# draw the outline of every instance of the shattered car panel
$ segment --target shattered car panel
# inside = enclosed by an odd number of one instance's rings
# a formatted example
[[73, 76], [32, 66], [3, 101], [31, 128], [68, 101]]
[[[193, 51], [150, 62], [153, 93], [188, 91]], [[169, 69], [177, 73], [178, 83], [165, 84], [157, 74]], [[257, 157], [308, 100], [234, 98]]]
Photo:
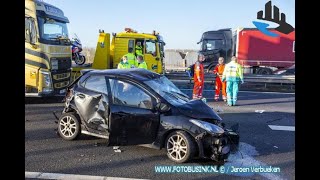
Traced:
[[[95, 125], [103, 124], [107, 124], [108, 120], [108, 113], [109, 115], [108, 108], [108, 103], [106, 95], [100, 94], [98, 94], [94, 96], [85, 95], [85, 94], [76, 93], [75, 96], [74, 101], [75, 105], [84, 121], [89, 124], [97, 124]], [[90, 107], [92, 108], [87, 108]]]

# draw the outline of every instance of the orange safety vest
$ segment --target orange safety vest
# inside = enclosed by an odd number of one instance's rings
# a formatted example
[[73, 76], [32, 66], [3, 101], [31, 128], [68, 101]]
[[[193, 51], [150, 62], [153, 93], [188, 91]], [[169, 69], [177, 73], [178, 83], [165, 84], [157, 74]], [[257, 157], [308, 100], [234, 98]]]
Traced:
[[202, 84], [204, 81], [204, 69], [203, 64], [198, 61], [195, 63], [194, 70], [194, 82], [198, 82], [198, 76], [200, 79]]
[[224, 71], [225, 65], [226, 64], [217, 64], [214, 69], [213, 72], [215, 74], [219, 73], [218, 74], [217, 78], [219, 76], [221, 80]]

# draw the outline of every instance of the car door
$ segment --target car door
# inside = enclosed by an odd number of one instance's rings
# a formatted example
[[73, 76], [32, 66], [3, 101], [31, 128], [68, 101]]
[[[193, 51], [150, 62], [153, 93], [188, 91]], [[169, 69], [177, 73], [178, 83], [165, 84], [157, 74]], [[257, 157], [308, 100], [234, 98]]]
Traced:
[[149, 92], [139, 85], [132, 82], [121, 80], [113, 79], [109, 79], [110, 85], [111, 94], [110, 99], [110, 136], [109, 143], [119, 145], [127, 145], [146, 144], [151, 143], [155, 140], [159, 125], [159, 120], [160, 116], [158, 110], [155, 110], [156, 98]]
[[99, 75], [92, 75], [82, 82], [79, 85], [75, 92], [74, 99], [75, 104], [82, 118], [88, 127], [95, 130], [100, 130], [104, 131], [108, 128], [109, 106], [107, 85], [105, 76]]

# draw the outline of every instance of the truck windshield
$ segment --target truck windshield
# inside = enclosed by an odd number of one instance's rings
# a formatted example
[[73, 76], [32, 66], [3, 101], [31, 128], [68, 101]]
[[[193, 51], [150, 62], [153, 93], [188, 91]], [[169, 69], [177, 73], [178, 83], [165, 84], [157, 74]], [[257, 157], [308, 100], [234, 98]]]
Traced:
[[38, 21], [40, 38], [40, 42], [47, 44], [61, 44], [62, 42], [62, 40], [69, 40], [68, 35], [68, 31], [66, 23], [61, 21], [56, 20], [51, 18], [45, 17], [38, 17]]
[[204, 40], [203, 45], [203, 50], [214, 50], [218, 49], [218, 50], [223, 48], [223, 40], [219, 39], [212, 39], [208, 40]]
[[162, 76], [159, 78], [145, 81], [146, 84], [171, 104], [182, 104], [186, 103], [190, 101], [188, 96], [182, 92], [167, 78], [164, 76]]

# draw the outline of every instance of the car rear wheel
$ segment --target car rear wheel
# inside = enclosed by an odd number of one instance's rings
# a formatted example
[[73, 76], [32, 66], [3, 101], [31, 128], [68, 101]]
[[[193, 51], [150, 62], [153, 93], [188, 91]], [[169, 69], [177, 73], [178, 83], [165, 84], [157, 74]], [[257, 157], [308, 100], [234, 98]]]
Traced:
[[169, 134], [169, 135], [166, 141], [166, 145], [167, 155], [172, 161], [179, 163], [183, 163], [193, 158], [195, 151], [195, 145], [194, 141], [191, 136], [187, 133], [183, 131], [176, 131]]
[[59, 118], [58, 125], [58, 132], [61, 137], [66, 140], [73, 140], [77, 138], [79, 136], [80, 132], [80, 126], [79, 121], [73, 113], [65, 113]]

